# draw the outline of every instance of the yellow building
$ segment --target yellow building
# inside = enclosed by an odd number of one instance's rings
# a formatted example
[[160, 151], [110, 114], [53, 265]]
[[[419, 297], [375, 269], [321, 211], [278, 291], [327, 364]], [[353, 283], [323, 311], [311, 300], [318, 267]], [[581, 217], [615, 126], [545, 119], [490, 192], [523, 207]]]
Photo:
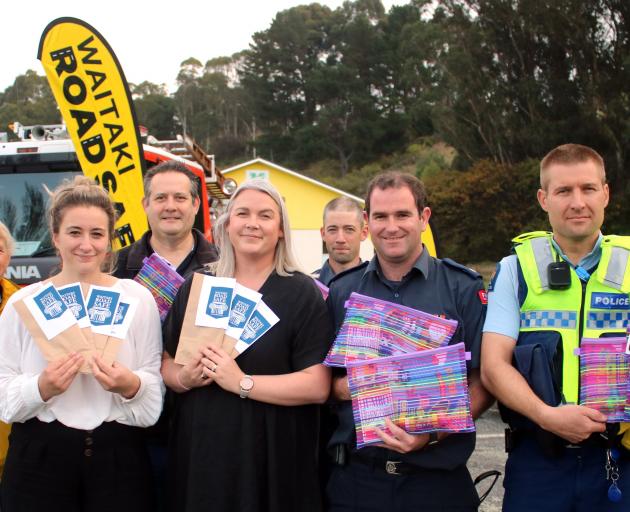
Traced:
[[[320, 231], [322, 224], [322, 214], [325, 204], [339, 196], [345, 196], [353, 199], [364, 205], [363, 199], [263, 159], [258, 158], [221, 171], [224, 176], [234, 179], [239, 184], [249, 179], [259, 178], [269, 180], [277, 189], [285, 200], [290, 220], [292, 240], [296, 255], [305, 271], [310, 272], [319, 268], [328, 256], [324, 253], [325, 247], [321, 240]], [[361, 245], [361, 259], [366, 260], [372, 259], [373, 251], [372, 242], [368, 239]], [[423, 240], [432, 254], [436, 254], [431, 233], [425, 233]]]

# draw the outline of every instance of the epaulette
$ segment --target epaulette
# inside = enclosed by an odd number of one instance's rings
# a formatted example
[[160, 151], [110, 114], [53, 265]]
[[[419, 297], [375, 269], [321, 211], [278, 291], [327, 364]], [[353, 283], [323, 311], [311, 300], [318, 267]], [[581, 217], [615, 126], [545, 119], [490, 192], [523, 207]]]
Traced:
[[332, 283], [337, 281], [343, 277], [352, 274], [356, 272], [365, 270], [370, 261], [364, 261], [356, 266], [341, 272], [335, 275], [330, 281], [328, 285], [330, 289]]
[[445, 258], [441, 260], [444, 264], [450, 267], [458, 270], [466, 274], [475, 279], [482, 279], [482, 275], [472, 269], [461, 264], [449, 258]]

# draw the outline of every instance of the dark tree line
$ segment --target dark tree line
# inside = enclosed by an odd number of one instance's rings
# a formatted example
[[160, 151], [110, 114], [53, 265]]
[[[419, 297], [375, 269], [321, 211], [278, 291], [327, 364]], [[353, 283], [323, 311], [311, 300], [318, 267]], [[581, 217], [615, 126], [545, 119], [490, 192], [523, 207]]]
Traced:
[[[477, 169], [479, 177], [490, 180], [495, 173], [479, 172], [478, 163], [486, 160], [483, 169], [520, 169], [522, 161], [536, 160], [557, 144], [570, 141], [592, 145], [605, 156], [609, 180], [616, 197], [626, 198], [611, 206], [611, 226], [626, 229], [630, 189], [628, 166], [630, 142], [630, 1], [620, 0], [415, 0], [386, 12], [379, 0], [354, 0], [334, 10], [316, 3], [295, 7], [278, 13], [269, 27], [254, 34], [249, 48], [232, 56], [213, 59], [203, 64], [193, 57], [181, 63], [175, 93], [170, 95], [163, 87], [145, 82], [132, 87], [139, 119], [157, 138], [169, 138], [185, 130], [224, 165], [257, 155], [299, 170], [325, 160], [330, 178], [357, 188], [374, 170], [372, 163], [403, 152], [418, 140], [438, 141], [454, 148], [455, 159], [438, 165], [446, 174], [436, 181], [457, 186], [458, 172]], [[44, 79], [29, 71], [0, 95], [0, 122], [50, 122], [55, 110]]]

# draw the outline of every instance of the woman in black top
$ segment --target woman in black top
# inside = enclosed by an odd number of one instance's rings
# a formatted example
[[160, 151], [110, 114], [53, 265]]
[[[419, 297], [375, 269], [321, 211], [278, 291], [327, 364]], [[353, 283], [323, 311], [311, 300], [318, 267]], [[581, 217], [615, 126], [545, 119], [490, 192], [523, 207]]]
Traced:
[[266, 181], [250, 180], [237, 190], [216, 227], [216, 237], [221, 254], [214, 273], [219, 276], [235, 277], [237, 282], [262, 294], [262, 299], [281, 320], [236, 360], [220, 349], [205, 348], [194, 361], [185, 366], [177, 365], [174, 360], [191, 284], [190, 279], [183, 285], [164, 324], [165, 350], [162, 372], [165, 382], [178, 394], [169, 454], [171, 509], [175, 511], [304, 512], [321, 510], [317, 470], [318, 405], [327, 399], [330, 386], [330, 372], [321, 363], [333, 337], [324, 301], [311, 278], [297, 271], [290, 247], [289, 228], [285, 206], [278, 192]]

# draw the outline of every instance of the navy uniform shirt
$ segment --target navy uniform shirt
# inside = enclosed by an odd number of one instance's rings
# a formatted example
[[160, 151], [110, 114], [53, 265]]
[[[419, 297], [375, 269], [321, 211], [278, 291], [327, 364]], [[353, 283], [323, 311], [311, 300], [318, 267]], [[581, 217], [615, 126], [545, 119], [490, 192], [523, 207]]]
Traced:
[[326, 260], [320, 269], [314, 271], [312, 274], [319, 281], [326, 286], [328, 286], [330, 282], [336, 275], [330, 266], [329, 261], [330, 260]]
[[[339, 274], [330, 284], [329, 306], [336, 333], [343, 322], [345, 311], [344, 304], [352, 292], [388, 301], [458, 321], [458, 327], [450, 343], [464, 342], [472, 357], [467, 368], [479, 368], [482, 327], [485, 319], [486, 307], [485, 293], [481, 276], [475, 272], [451, 260], [442, 260], [431, 257], [425, 247], [420, 256], [408, 274], [399, 282], [388, 281], [383, 275], [377, 258]], [[397, 460], [427, 468], [451, 469], [466, 463], [475, 446], [475, 432], [451, 434], [436, 444], [421, 450], [404, 455], [377, 447], [366, 447], [361, 450], [362, 455], [382, 459]], [[352, 450], [356, 448], [355, 426], [352, 413], [351, 402], [347, 401], [336, 406], [339, 422], [339, 426], [329, 442], [329, 447], [339, 444], [347, 444]]]

